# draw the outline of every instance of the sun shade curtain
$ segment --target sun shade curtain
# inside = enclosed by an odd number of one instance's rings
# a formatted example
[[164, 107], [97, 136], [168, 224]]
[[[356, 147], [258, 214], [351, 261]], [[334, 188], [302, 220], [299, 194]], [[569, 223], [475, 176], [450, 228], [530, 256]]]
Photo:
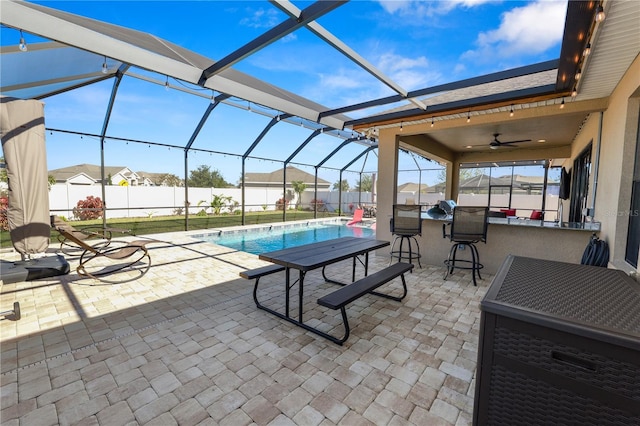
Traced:
[[3, 96], [0, 100], [0, 136], [7, 170], [9, 201], [7, 215], [11, 239], [16, 250], [21, 253], [23, 258], [27, 258], [34, 254], [44, 253], [48, 247], [50, 234], [48, 179], [46, 156], [44, 116], [44, 103], [34, 100], [21, 100]]

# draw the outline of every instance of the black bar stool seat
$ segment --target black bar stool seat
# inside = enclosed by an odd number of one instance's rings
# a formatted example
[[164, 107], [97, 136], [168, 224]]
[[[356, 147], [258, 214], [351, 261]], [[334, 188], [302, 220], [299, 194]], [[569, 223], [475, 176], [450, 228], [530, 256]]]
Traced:
[[[443, 238], [449, 237], [453, 244], [450, 250], [448, 258], [444, 262], [446, 269], [444, 279], [446, 280], [449, 275], [453, 273], [455, 269], [470, 269], [472, 273], [473, 286], [477, 286], [476, 277], [482, 279], [480, 272], [483, 266], [480, 260], [476, 244], [480, 242], [486, 243], [488, 207], [478, 207], [456, 206], [453, 211], [453, 221], [449, 224], [443, 224]], [[471, 254], [471, 259], [458, 259], [458, 251], [464, 250], [467, 246]], [[449, 235], [446, 232], [447, 225], [451, 227]]]
[[420, 268], [421, 266], [420, 260], [421, 256], [419, 244], [416, 236], [421, 236], [421, 228], [422, 222], [420, 205], [393, 205], [393, 216], [390, 223], [392, 235], [395, 237], [391, 246], [391, 250], [390, 254], [391, 258], [390, 263], [396, 258], [400, 262], [405, 261], [412, 264], [416, 259]]

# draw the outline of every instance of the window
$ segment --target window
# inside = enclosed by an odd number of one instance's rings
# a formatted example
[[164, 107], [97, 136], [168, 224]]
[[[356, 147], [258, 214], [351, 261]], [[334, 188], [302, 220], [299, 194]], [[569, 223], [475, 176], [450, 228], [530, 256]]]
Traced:
[[460, 172], [457, 204], [461, 205], [474, 206], [487, 206], [493, 211], [509, 209], [515, 209], [518, 217], [529, 218], [534, 210], [544, 211], [544, 219], [554, 221], [557, 216], [559, 177], [559, 171], [548, 168], [546, 161], [530, 161], [489, 163], [461, 165]]
[[407, 150], [403, 148], [399, 148], [398, 155], [398, 162], [396, 204], [403, 204], [437, 205], [440, 200], [444, 199], [444, 194], [446, 187], [446, 168], [433, 160], [412, 151]]
[[625, 261], [637, 268], [638, 266], [638, 258], [640, 247], [640, 122], [636, 138], [636, 154], [633, 179], [632, 184], [632, 192], [629, 215], [629, 225], [627, 237], [627, 242], [625, 254]]

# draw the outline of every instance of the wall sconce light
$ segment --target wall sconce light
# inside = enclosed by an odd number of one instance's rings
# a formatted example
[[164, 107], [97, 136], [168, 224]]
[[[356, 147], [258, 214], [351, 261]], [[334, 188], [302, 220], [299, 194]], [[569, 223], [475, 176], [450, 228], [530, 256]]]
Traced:
[[168, 91], [170, 87], [169, 85], [168, 76], [167, 74], [165, 84], [165, 90], [167, 90]]
[[513, 117], [514, 115], [513, 103], [511, 106], [510, 113], [510, 117]]
[[577, 88], [574, 88], [571, 94], [571, 95], [574, 99], [576, 97], [578, 93]]
[[562, 98], [562, 101], [559, 108], [562, 109], [564, 109], [565, 105], [565, 100], [566, 99]]
[[109, 72], [107, 64], [107, 59], [105, 55], [104, 60], [104, 61], [102, 65], [101, 71], [103, 74], [107, 74]]
[[581, 69], [579, 68], [576, 73], [575, 76], [575, 80], [578, 81], [581, 77]]
[[470, 112], [469, 110], [467, 117], [467, 123], [469, 123], [471, 121]]
[[606, 16], [603, 8], [602, 4], [600, 4], [597, 9], [595, 17], [595, 21], [599, 23], [603, 22]]
[[400, 132], [404, 131], [403, 130], [403, 122], [401, 122], [400, 125]]
[[432, 117], [431, 122], [431, 126], [433, 129], [434, 125], [434, 117]]
[[590, 55], [591, 51], [591, 44], [589, 43], [587, 43], [583, 52], [583, 56], [586, 57]]
[[26, 52], [28, 49], [27, 45], [23, 36], [22, 30], [20, 30], [19, 49], [21, 51]]

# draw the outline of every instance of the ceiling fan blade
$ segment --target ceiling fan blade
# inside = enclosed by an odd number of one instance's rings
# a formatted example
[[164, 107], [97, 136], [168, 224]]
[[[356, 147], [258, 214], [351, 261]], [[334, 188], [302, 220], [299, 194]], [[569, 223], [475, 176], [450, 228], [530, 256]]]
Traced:
[[489, 147], [492, 149], [497, 149], [503, 146], [515, 148], [514, 147], [510, 145], [524, 142], [531, 142], [531, 139], [520, 140], [504, 141], [504, 142], [497, 140], [501, 133], [495, 133], [493, 134], [494, 140], [489, 143]]
[[501, 145], [506, 145], [525, 142], [530, 142], [533, 140], [529, 139], [525, 139], [527, 140], [518, 140], [510, 141], [500, 142]]

